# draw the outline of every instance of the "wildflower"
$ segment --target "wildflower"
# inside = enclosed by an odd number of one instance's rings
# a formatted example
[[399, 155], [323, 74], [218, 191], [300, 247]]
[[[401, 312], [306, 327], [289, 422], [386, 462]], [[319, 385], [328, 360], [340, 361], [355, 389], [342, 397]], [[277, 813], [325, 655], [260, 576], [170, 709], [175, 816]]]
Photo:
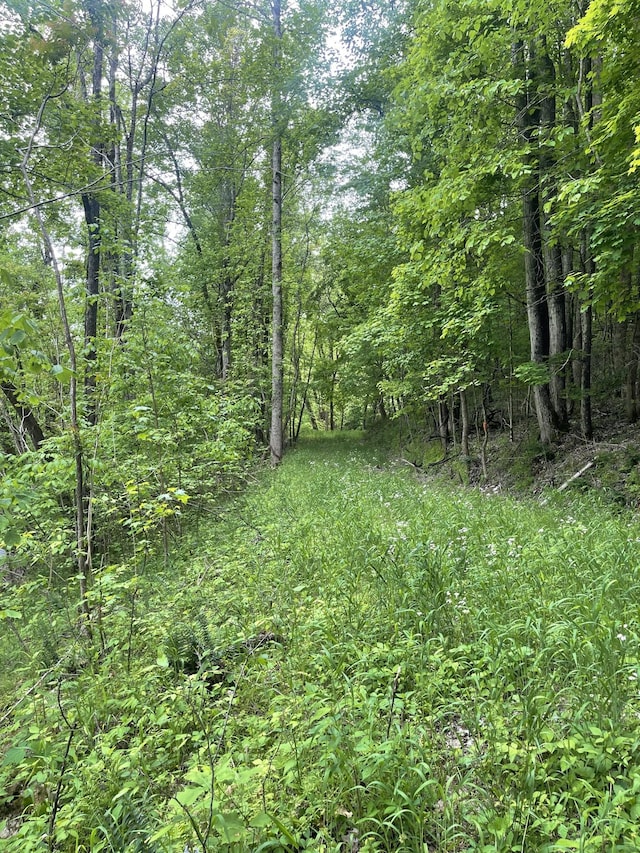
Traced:
[[626, 641], [627, 637], [622, 633], [618, 633], [616, 636], [619, 641], [622, 642], [622, 643]]

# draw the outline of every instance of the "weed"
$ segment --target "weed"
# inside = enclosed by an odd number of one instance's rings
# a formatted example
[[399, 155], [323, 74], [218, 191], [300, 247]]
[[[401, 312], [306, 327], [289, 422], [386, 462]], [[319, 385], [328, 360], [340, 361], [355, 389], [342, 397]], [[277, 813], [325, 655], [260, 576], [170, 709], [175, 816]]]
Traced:
[[[640, 668], [638, 522], [574, 493], [539, 505], [475, 490], [424, 486], [408, 468], [385, 467], [360, 436], [311, 438], [243, 495], [235, 497], [205, 533], [183, 527], [184, 563], [150, 565], [142, 578], [122, 565], [102, 594], [105, 641], [98, 656], [70, 631], [60, 588], [45, 599], [7, 591], [4, 613], [19, 613], [21, 702], [9, 697], [0, 776], [0, 824], [7, 853], [42, 849], [41, 838], [58, 851], [301, 851], [439, 851], [626, 851], [640, 847], [640, 739], [637, 734]], [[214, 655], [224, 659], [225, 681], [206, 679]], [[66, 654], [83, 663], [72, 672], [57, 661]], [[49, 826], [57, 795], [57, 816]]]

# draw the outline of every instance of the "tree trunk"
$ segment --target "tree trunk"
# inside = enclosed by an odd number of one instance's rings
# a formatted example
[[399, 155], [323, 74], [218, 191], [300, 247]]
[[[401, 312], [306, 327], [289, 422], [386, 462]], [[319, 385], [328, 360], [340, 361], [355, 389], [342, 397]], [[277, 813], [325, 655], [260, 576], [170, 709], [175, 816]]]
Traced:
[[226, 381], [230, 375], [232, 360], [232, 335], [231, 331], [232, 313], [232, 303], [231, 303], [233, 287], [233, 282], [228, 271], [225, 271], [223, 283], [221, 290], [222, 312], [221, 345], [221, 378]]
[[[85, 375], [84, 381], [85, 393], [86, 418], [90, 425], [95, 425], [97, 418], [96, 401], [95, 397], [97, 360], [96, 342], [97, 330], [100, 262], [101, 205], [97, 193], [82, 193], [82, 200], [88, 237], [86, 271], [86, 297], [84, 317], [85, 332], [84, 337]], [[106, 149], [103, 138], [101, 116], [103, 70], [104, 56], [104, 25], [101, 6], [92, 0], [87, 0], [86, 7], [94, 30], [93, 37], [93, 61], [90, 105], [94, 111], [92, 118], [92, 138], [91, 159], [98, 170], [103, 171], [103, 156]]]
[[8, 452], [9, 442], [10, 441], [16, 454], [21, 455], [29, 450], [24, 430], [14, 422], [12, 415], [4, 400], [0, 396], [0, 416], [4, 422], [6, 427], [6, 434], [0, 437], [0, 451]]
[[572, 349], [574, 354], [572, 362], [573, 385], [578, 392], [582, 384], [582, 319], [578, 296], [572, 298], [573, 333], [572, 338]]
[[310, 400], [307, 400], [307, 409], [309, 416], [312, 428], [315, 431], [319, 431], [318, 417], [317, 418]]
[[[274, 467], [279, 464], [283, 455], [283, 303], [282, 280], [282, 158], [281, 101], [278, 89], [280, 82], [277, 78], [273, 95], [273, 121], [274, 135], [272, 157], [272, 297], [273, 301], [272, 314], [272, 384], [270, 446], [271, 463]], [[280, 0], [273, 0], [274, 54], [274, 69], [278, 78], [281, 62], [281, 45], [282, 37]]]
[[[538, 137], [541, 115], [533, 47], [528, 48], [529, 58], [528, 73], [525, 58], [525, 45], [520, 42], [513, 47], [513, 63], [522, 82], [522, 89], [517, 98], [516, 120], [520, 137], [527, 147], [525, 156], [529, 170], [529, 176], [523, 188], [523, 240], [525, 251], [525, 275], [527, 312], [530, 340], [531, 362], [548, 366], [550, 347], [549, 316], [544, 269], [540, 203], [540, 166], [538, 146]], [[550, 394], [549, 382], [533, 386], [533, 394], [541, 441], [549, 444], [555, 436], [556, 418]]]
[[62, 276], [52, 240], [46, 226], [40, 209], [37, 204], [27, 168], [34, 142], [42, 121], [42, 115], [47, 103], [46, 98], [40, 107], [34, 132], [22, 160], [21, 169], [31, 207], [33, 211], [54, 272], [61, 321], [72, 374], [69, 389], [71, 431], [75, 466], [75, 520], [77, 575], [79, 583], [80, 601], [80, 609], [83, 616], [83, 630], [91, 638], [90, 610], [88, 599], [88, 582], [91, 569], [91, 556], [92, 544], [88, 536], [86, 521], [88, 509], [85, 500], [83, 450], [79, 426], [77, 395], [77, 362], [75, 346], [67, 313]]
[[633, 318], [632, 325], [631, 345], [627, 354], [627, 365], [625, 388], [625, 407], [627, 420], [632, 423], [636, 422], [638, 418], [638, 371], [640, 351], [640, 316], [636, 313]]
[[592, 333], [592, 308], [589, 304], [582, 312], [581, 318], [582, 334], [582, 360], [581, 383], [581, 431], [584, 439], [591, 439], [593, 435], [592, 420], [591, 389]]
[[96, 345], [98, 310], [100, 260], [100, 205], [96, 196], [83, 194], [82, 198], [88, 235], [87, 271], [86, 276], [86, 299], [84, 321], [85, 330], [84, 334], [85, 352], [85, 375], [86, 417], [90, 425], [95, 425], [97, 416], [95, 393], [96, 389], [96, 366], [97, 354]]
[[20, 419], [20, 424], [19, 435], [22, 435], [22, 427], [30, 437], [34, 450], [38, 451], [44, 439], [44, 435], [38, 421], [33, 414], [31, 410], [20, 402], [17, 389], [9, 380], [5, 380], [0, 383], [0, 388]]
[[[549, 348], [550, 344], [548, 306], [542, 265], [539, 221], [539, 200], [537, 190], [532, 188], [524, 193], [523, 204], [523, 217], [525, 254], [525, 269], [527, 312], [530, 340], [531, 362], [548, 365]], [[548, 383], [534, 385], [533, 390], [534, 401], [540, 434], [541, 443], [550, 443], [555, 435], [554, 416]]]
[[461, 389], [459, 393], [460, 399], [461, 431], [461, 445], [462, 455], [466, 458], [470, 457], [469, 448], [469, 424], [467, 398], [466, 391]]
[[443, 454], [443, 456], [446, 456], [448, 448], [448, 407], [445, 399], [441, 399], [438, 404], [438, 428]]
[[540, 193], [541, 205], [540, 210], [542, 247], [549, 320], [550, 396], [555, 421], [559, 429], [566, 430], [568, 426], [565, 379], [566, 367], [562, 360], [566, 347], [565, 297], [562, 250], [552, 232], [548, 207], [555, 199], [557, 194], [556, 169], [556, 153], [554, 135], [557, 123], [556, 96], [556, 73], [554, 64], [548, 52], [546, 42], [543, 38], [540, 60], [540, 75], [544, 93], [541, 102]]

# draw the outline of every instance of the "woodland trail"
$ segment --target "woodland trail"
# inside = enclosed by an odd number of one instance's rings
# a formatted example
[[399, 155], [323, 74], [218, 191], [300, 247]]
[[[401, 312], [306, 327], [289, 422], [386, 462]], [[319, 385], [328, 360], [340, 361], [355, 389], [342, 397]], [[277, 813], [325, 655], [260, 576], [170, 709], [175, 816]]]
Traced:
[[[140, 577], [107, 570], [95, 580], [103, 615], [104, 655], [84, 663], [75, 645], [76, 665], [57, 684], [45, 683], [12, 714], [10, 763], [0, 764], [0, 794], [37, 776], [61, 792], [56, 822], [65, 853], [64, 838], [92, 838], [82, 850], [157, 851], [372, 853], [459, 853], [463, 851], [632, 851], [640, 848], [639, 624], [640, 580], [638, 520], [582, 500], [554, 495], [545, 506], [477, 490], [422, 483], [405, 465], [396, 466], [358, 434], [306, 438], [275, 470], [266, 469], [219, 513], [200, 517], [174, 546], [167, 568], [157, 564]], [[37, 851], [49, 814], [27, 809], [20, 830], [4, 837], [7, 853]], [[71, 740], [59, 707], [74, 725], [72, 761], [59, 771]], [[5, 804], [5, 812], [15, 822], [19, 813]]]
[[355, 436], [312, 436], [288, 454], [281, 468], [267, 473], [232, 509], [225, 522], [228, 538], [216, 537], [203, 587], [215, 609], [207, 614], [224, 642], [265, 631], [282, 636], [283, 646], [265, 650], [261, 666], [248, 665], [232, 754], [252, 754], [283, 849], [416, 851], [601, 849], [602, 839], [622, 849], [637, 849], [635, 782], [640, 776], [640, 746], [635, 721], [640, 711], [637, 605], [640, 601], [639, 529], [636, 521], [584, 502], [552, 496], [545, 506], [479, 490], [427, 485]]

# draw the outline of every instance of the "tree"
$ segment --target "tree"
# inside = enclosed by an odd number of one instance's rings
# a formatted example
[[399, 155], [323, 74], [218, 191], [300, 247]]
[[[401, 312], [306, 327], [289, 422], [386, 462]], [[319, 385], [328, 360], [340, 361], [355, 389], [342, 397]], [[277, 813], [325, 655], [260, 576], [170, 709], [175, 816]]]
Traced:
[[[564, 42], [577, 11], [571, 3], [527, 6], [503, 1], [490, 4], [416, 4], [415, 31], [396, 93], [398, 117], [411, 139], [415, 162], [422, 164], [423, 177], [403, 194], [397, 208], [406, 226], [405, 240], [412, 257], [405, 271], [407, 281], [429, 283], [438, 306], [443, 294], [471, 288], [479, 298], [465, 302], [475, 306], [461, 330], [480, 320], [493, 296], [502, 291], [526, 302], [530, 347], [529, 359], [517, 367], [516, 374], [532, 389], [541, 440], [547, 444], [567, 427], [573, 393], [580, 397], [582, 434], [591, 435], [591, 398], [593, 289], [587, 285], [597, 273], [597, 239], [583, 216], [569, 217], [568, 202], [584, 184], [581, 178], [567, 180], [568, 170], [579, 176], [588, 171], [601, 108], [595, 73], [568, 52]], [[518, 246], [523, 265], [514, 280], [513, 257]], [[483, 353], [482, 331], [475, 340], [479, 356]], [[517, 216], [521, 220], [520, 233], [513, 227]], [[447, 299], [446, 314], [456, 310]]]
[[282, 25], [280, 0], [272, 0], [273, 28], [273, 61], [275, 81], [272, 96], [272, 114], [273, 136], [272, 167], [272, 297], [273, 304], [272, 325], [272, 369], [270, 451], [272, 465], [280, 464], [283, 453], [283, 399], [284, 395], [283, 382], [283, 345], [282, 240], [282, 141], [283, 127], [281, 85], [279, 78], [282, 67]]

